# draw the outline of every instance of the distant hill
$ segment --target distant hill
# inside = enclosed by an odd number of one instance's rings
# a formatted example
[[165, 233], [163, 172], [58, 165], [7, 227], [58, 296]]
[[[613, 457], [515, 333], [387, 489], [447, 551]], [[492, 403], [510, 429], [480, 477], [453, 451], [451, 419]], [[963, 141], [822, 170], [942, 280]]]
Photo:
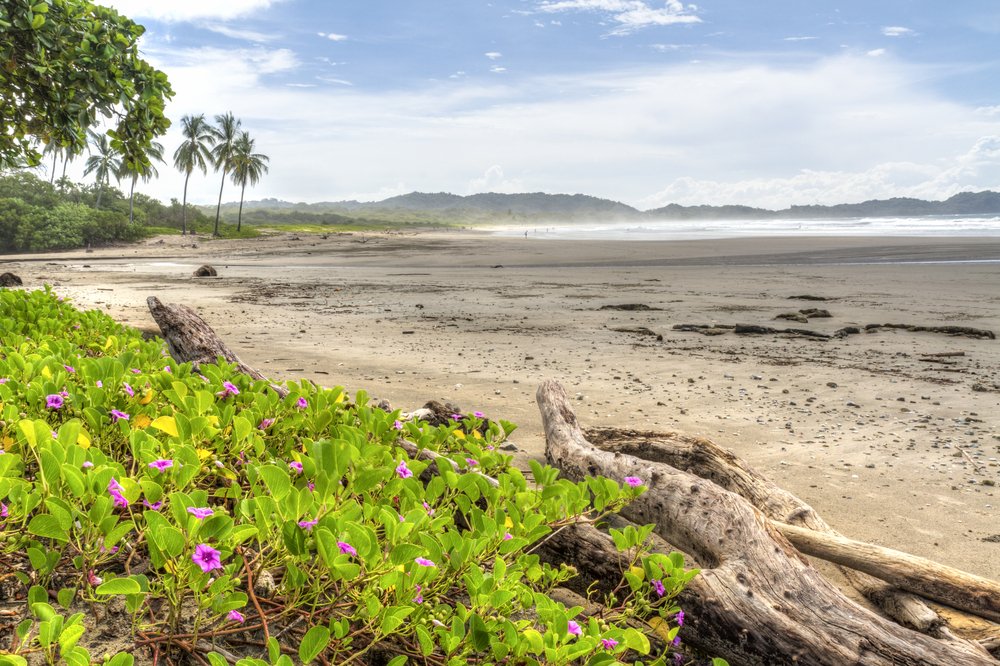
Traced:
[[[708, 205], [684, 206], [673, 204], [643, 212], [620, 202], [581, 194], [522, 193], [518, 194], [485, 193], [463, 196], [446, 193], [410, 193], [375, 202], [343, 201], [339, 202], [297, 203], [269, 199], [244, 202], [244, 218], [254, 224], [307, 222], [337, 225], [355, 222], [405, 224], [467, 224], [530, 220], [571, 221], [625, 221], [645, 219], [678, 220], [719, 219], [813, 219], [859, 217], [910, 217], [934, 215], [1000, 215], [1000, 192], [959, 193], [944, 201], [931, 201], [909, 198], [895, 198], [826, 206], [814, 205], [799, 205], [780, 210], [772, 210], [736, 205], [712, 206]], [[223, 213], [226, 218], [235, 218], [238, 203], [223, 204]]]

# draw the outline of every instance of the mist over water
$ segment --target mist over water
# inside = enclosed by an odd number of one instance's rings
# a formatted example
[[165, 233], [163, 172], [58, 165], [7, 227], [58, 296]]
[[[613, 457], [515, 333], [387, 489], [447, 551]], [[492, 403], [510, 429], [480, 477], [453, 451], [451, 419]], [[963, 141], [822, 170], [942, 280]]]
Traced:
[[753, 237], [835, 236], [854, 237], [862, 236], [879, 237], [1000, 237], [1000, 216], [927, 216], [923, 217], [881, 217], [830, 219], [746, 220], [706, 220], [670, 221], [556, 223], [549, 225], [543, 223], [495, 228], [494, 234], [505, 237], [524, 236], [527, 231], [527, 238], [621, 241], [650, 240], [690, 240]]

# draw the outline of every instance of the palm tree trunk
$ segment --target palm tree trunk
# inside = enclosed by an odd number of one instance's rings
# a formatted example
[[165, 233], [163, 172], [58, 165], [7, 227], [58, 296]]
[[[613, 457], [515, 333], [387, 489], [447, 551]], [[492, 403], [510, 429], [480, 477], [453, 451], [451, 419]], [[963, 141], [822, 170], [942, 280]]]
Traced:
[[62, 169], [61, 180], [65, 178], [66, 176], [66, 172], [68, 164], [70, 160], [70, 156], [67, 152], [66, 158], [64, 161], [63, 167]]
[[132, 180], [130, 189], [129, 208], [129, 224], [131, 225], [134, 221], [134, 187], [136, 183], [138, 175], [134, 175]]
[[219, 236], [219, 229], [221, 206], [221, 202], [224, 185], [225, 181], [226, 173], [225, 167], [222, 172], [222, 178], [220, 188], [217, 210], [213, 235], [215, 236]]
[[53, 162], [50, 179], [50, 184], [54, 184], [54, 178], [55, 174], [58, 155], [58, 151], [54, 151], [53, 156]]
[[246, 183], [245, 180], [242, 185], [241, 192], [241, 196], [238, 217], [238, 221], [237, 232], [241, 231], [241, 220], [245, 189]]
[[100, 209], [101, 198], [102, 198], [104, 187], [104, 183], [99, 181], [98, 183], [99, 187], [95, 207], [96, 209]]
[[186, 176], [184, 186], [182, 205], [182, 236], [186, 234], [186, 194], [188, 186], [188, 182], [192, 171], [188, 170]]

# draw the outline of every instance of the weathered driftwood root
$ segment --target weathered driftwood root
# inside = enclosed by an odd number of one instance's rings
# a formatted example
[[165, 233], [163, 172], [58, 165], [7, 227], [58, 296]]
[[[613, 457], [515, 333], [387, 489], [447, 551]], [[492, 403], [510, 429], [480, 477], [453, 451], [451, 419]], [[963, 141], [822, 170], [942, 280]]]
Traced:
[[[790, 664], [892, 666], [935, 666], [939, 664], [993, 666], [999, 663], [981, 648], [970, 643], [938, 640], [899, 626], [850, 601], [819, 574], [749, 501], [715, 484], [662, 463], [652, 463], [632, 456], [598, 450], [584, 438], [563, 388], [549, 380], [538, 389], [537, 399], [546, 433], [546, 458], [569, 478], [578, 480], [598, 474], [623, 482], [626, 476], [640, 477], [649, 488], [621, 512], [626, 518], [641, 524], [653, 523], [661, 537], [692, 555], [705, 567], [689, 586], [683, 601], [691, 611], [691, 630], [685, 640], [735, 664]], [[575, 560], [591, 560], [594, 555], [582, 550]]]
[[[147, 304], [153, 318], [159, 327], [172, 357], [179, 362], [191, 362], [196, 366], [201, 363], [215, 363], [220, 356], [227, 361], [236, 364], [239, 372], [257, 380], [266, 380], [263, 374], [241, 361], [237, 355], [226, 346], [210, 326], [190, 307], [179, 304], [164, 304], [155, 296], [147, 297]], [[272, 383], [271, 388], [283, 397], [288, 394], [288, 390]]]
[[[771, 520], [827, 533], [837, 534], [810, 505], [791, 493], [779, 487], [747, 464], [736, 455], [707, 439], [672, 433], [650, 433], [627, 430], [602, 428], [586, 430], [587, 440], [603, 450], [621, 453], [664, 464], [709, 480], [727, 490], [745, 498]], [[893, 619], [905, 625], [926, 633], [935, 633], [943, 623], [938, 615], [917, 597], [900, 591], [884, 581], [849, 569], [841, 569], [849, 583]]]

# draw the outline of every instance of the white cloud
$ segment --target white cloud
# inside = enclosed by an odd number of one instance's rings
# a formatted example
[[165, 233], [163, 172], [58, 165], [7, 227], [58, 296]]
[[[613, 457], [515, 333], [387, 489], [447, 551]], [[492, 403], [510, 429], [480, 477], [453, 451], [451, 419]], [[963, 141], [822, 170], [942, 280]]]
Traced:
[[882, 28], [882, 35], [889, 37], [895, 37], [912, 36], [916, 34], [912, 29], [906, 27], [896, 26], [888, 26]]
[[693, 13], [697, 8], [692, 5], [686, 6], [678, 0], [664, 0], [660, 8], [653, 7], [647, 0], [543, 0], [537, 4], [538, 11], [549, 13], [576, 11], [599, 13], [620, 24], [608, 33], [614, 35], [625, 35], [650, 26], [660, 26], [689, 23], [701, 23], [700, 19]]
[[484, 54], [485, 56], [491, 60], [496, 60], [502, 57], [502, 53], [494, 51], [492, 51]]
[[[289, 87], [287, 78], [263, 74], [295, 68], [295, 54], [264, 48], [178, 50], [149, 43], [146, 55], [168, 74], [177, 93], [167, 112], [175, 121], [188, 112], [213, 116], [231, 109], [258, 140], [260, 150], [271, 157], [271, 171], [248, 197], [314, 201], [396, 194], [411, 190], [463, 192], [480, 186], [525, 191], [584, 192], [651, 207], [668, 203], [739, 203], [779, 208], [795, 203], [851, 201], [901, 194], [941, 199], [961, 189], [995, 189], [1000, 176], [1000, 115], [990, 108], [965, 106], [945, 100], [931, 83], [951, 75], [939, 67], [907, 66], [895, 59], [846, 55], [806, 64], [705, 63], [532, 78], [499, 77], [447, 79], [415, 88], [388, 90], [329, 85], [312, 88]], [[180, 196], [184, 178], [165, 165], [159, 178], [141, 191], [164, 200]], [[213, 203], [220, 183], [213, 177], [191, 180], [189, 199]], [[180, 139], [176, 124], [162, 141], [170, 155]]]
[[870, 50], [865, 54], [871, 57], [879, 57], [884, 56], [887, 52], [887, 50], [883, 48], [879, 48], [877, 49]]
[[784, 41], [792, 42], [809, 41], [818, 39], [817, 37], [813, 36], [793, 36], [784, 38]]
[[336, 33], [332, 33], [318, 32], [318, 36], [323, 37], [332, 41], [338, 42], [347, 40], [348, 36], [341, 34]]
[[179, 22], [203, 19], [217, 19], [226, 20], [248, 15], [268, 8], [281, 0], [97, 0], [97, 4], [112, 7], [124, 15], [136, 19], [146, 18], [169, 22]]
[[501, 166], [497, 165], [493, 165], [487, 169], [482, 176], [469, 181], [466, 191], [467, 194], [483, 193], [487, 192], [504, 193], [516, 193], [525, 191], [522, 181], [518, 179], [507, 179]]
[[233, 28], [222, 24], [211, 24], [203, 26], [211, 31], [233, 39], [262, 43], [273, 41], [278, 36], [249, 30]]
[[500, 66], [494, 66], [489, 69], [493, 73], [504, 73], [508, 70], [504, 67]]

